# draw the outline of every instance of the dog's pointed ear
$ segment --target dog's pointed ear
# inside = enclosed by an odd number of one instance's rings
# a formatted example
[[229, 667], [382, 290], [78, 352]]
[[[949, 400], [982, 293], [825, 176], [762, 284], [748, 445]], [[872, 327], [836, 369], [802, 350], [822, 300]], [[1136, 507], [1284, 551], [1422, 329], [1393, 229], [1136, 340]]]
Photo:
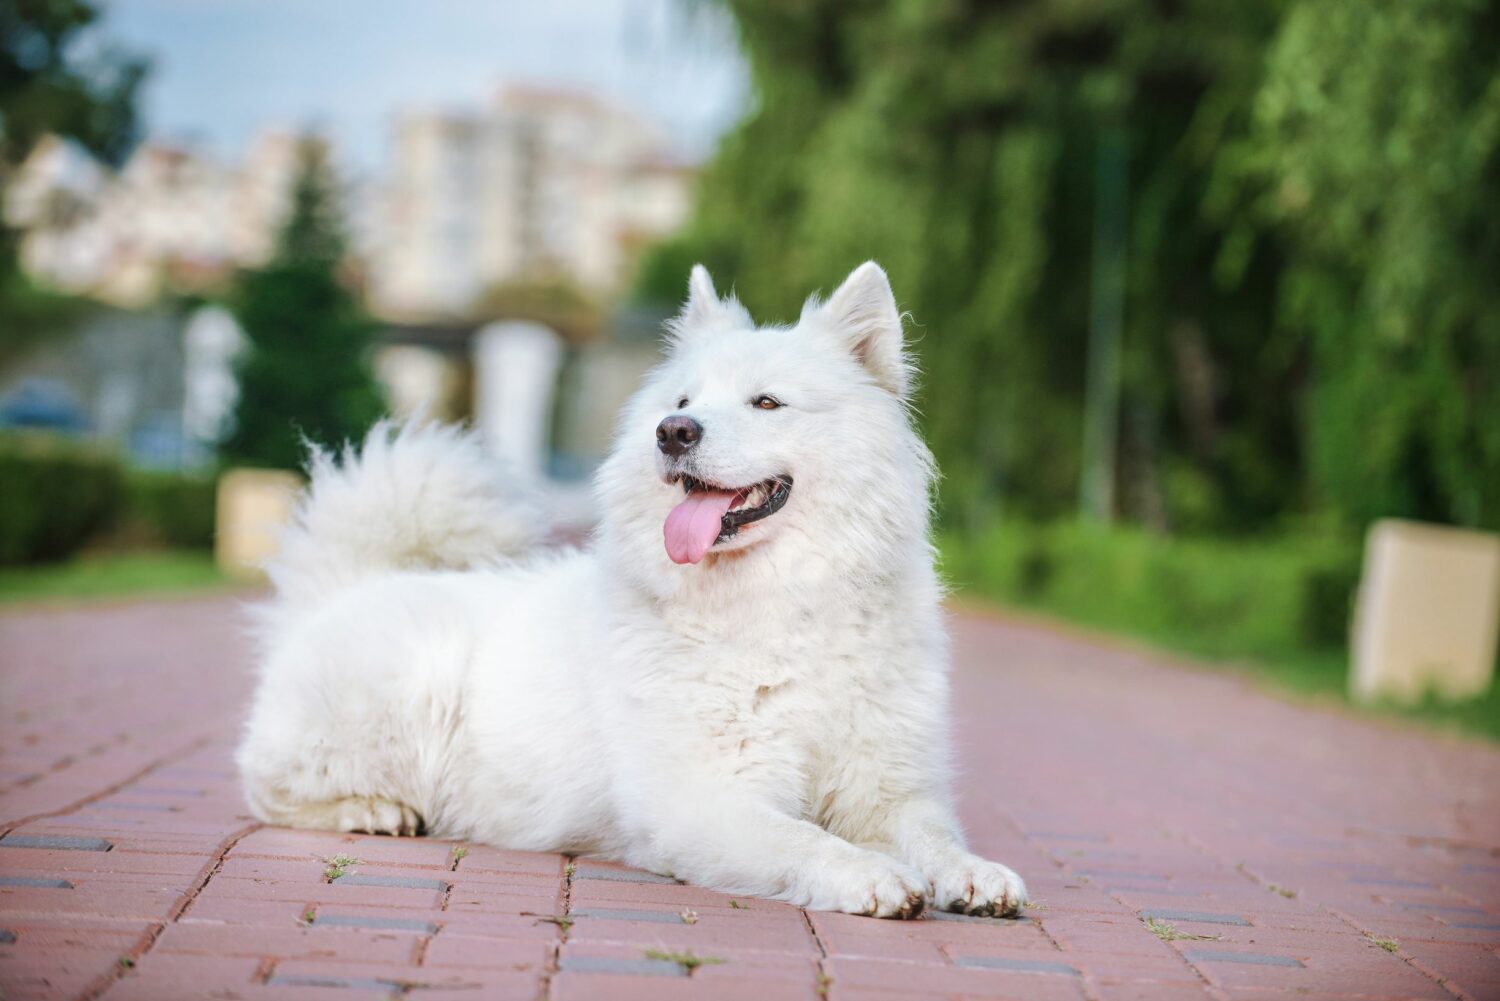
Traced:
[[754, 326], [748, 312], [732, 295], [727, 299], [719, 299], [710, 274], [702, 264], [695, 264], [690, 273], [687, 300], [678, 316], [668, 322], [668, 328], [674, 342], [681, 343], [705, 333], [732, 327]]
[[686, 323], [701, 322], [710, 318], [720, 310], [721, 304], [711, 276], [705, 266], [700, 263], [694, 265], [690, 272], [688, 296], [680, 317]]
[[811, 321], [833, 333], [870, 373], [878, 384], [899, 398], [905, 399], [911, 387], [912, 377], [911, 366], [904, 354], [902, 320], [886, 273], [876, 262], [869, 260], [855, 269], [826, 302], [810, 299], [802, 314], [803, 323]]

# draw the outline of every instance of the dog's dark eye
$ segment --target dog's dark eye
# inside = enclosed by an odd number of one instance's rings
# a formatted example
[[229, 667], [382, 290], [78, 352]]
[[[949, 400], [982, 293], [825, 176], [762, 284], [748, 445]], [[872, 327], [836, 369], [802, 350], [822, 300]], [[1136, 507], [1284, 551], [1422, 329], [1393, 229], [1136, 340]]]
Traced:
[[682, 409], [686, 407], [690, 402], [688, 397], [682, 397], [677, 404], [677, 409]]
[[772, 410], [777, 409], [783, 406], [781, 402], [768, 395], [760, 395], [751, 401], [752, 406], [764, 410]]

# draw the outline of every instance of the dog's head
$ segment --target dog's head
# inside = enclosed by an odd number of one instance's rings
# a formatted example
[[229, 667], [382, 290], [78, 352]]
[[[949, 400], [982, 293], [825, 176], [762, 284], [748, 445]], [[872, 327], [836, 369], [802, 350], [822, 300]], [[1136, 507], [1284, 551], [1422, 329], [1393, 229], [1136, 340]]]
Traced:
[[[910, 425], [906, 401], [913, 375], [904, 351], [901, 319], [885, 272], [871, 261], [857, 268], [826, 302], [811, 298], [793, 326], [758, 327], [735, 298], [720, 299], [705, 268], [694, 267], [683, 312], [671, 322], [668, 357], [651, 373], [622, 416], [614, 451], [601, 473], [599, 493], [606, 541], [662, 572], [674, 572], [663, 556], [684, 567], [676, 573], [713, 572], [729, 555], [771, 551], [793, 538], [809, 556], [842, 570], [851, 560], [864, 562], [895, 542], [925, 541], [931, 468], [929, 455]], [[650, 555], [640, 544], [649, 537]]]

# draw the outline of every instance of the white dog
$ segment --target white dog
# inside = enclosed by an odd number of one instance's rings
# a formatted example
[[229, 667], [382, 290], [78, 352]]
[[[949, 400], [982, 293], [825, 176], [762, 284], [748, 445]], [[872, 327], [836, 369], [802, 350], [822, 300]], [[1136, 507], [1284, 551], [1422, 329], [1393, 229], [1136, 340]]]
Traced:
[[376, 428], [357, 455], [313, 455], [310, 489], [271, 573], [279, 595], [265, 613], [264, 669], [239, 759], [250, 806], [263, 821], [300, 827], [466, 838], [510, 848], [603, 856], [727, 892], [867, 915], [912, 917], [927, 903], [972, 914], [1013, 915], [1026, 899], [1020, 877], [967, 851], [950, 802], [946, 640], [929, 531], [932, 458], [911, 425], [906, 402], [912, 375], [903, 347], [902, 322], [884, 271], [866, 262], [824, 303], [810, 299], [795, 327], [757, 327], [736, 299], [720, 300], [705, 269], [696, 267], [666, 357], [623, 411], [615, 447], [596, 480], [601, 529], [586, 551], [525, 555], [527, 518], [469, 437], [441, 427]]

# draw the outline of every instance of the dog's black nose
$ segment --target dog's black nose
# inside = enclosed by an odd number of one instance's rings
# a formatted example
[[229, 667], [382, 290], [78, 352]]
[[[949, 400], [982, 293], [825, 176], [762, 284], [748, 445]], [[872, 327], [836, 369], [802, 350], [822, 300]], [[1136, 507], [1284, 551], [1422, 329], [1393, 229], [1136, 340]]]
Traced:
[[655, 431], [659, 450], [667, 455], [675, 458], [680, 457], [697, 444], [703, 433], [703, 426], [691, 417], [680, 415], [673, 415], [662, 420]]

